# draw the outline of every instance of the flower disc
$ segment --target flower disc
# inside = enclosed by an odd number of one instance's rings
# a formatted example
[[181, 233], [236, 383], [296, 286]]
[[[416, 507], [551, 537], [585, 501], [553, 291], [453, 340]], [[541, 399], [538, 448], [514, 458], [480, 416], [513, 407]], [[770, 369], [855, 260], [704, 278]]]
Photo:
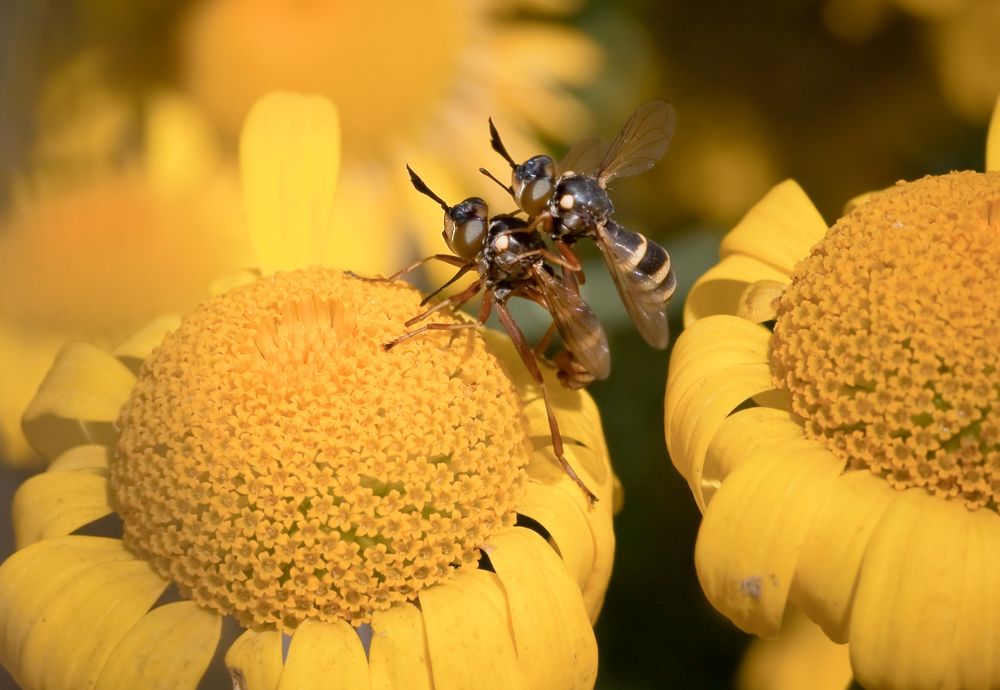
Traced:
[[1000, 212], [1000, 173], [960, 172], [899, 185], [876, 196], [839, 221], [796, 269], [792, 283], [781, 297], [772, 343], [772, 367], [777, 384], [791, 393], [793, 413], [803, 421], [807, 433], [847, 459], [849, 469], [868, 468], [897, 488], [923, 487], [936, 496], [960, 499], [969, 509], [986, 506], [996, 510], [1000, 499]]
[[[385, 353], [381, 345], [406, 331], [404, 321], [421, 312], [418, 293], [402, 284], [366, 281], [328, 270], [312, 269], [270, 276], [206, 302], [187, 317], [147, 360], [119, 420], [121, 435], [111, 467], [112, 492], [124, 523], [124, 541], [199, 604], [237, 617], [243, 625], [290, 629], [307, 619], [367, 622], [373, 612], [415, 597], [418, 591], [478, 564], [478, 548], [497, 527], [512, 524], [530, 449], [521, 401], [502, 368], [473, 329], [422, 334]], [[457, 322], [435, 313], [434, 322]]]

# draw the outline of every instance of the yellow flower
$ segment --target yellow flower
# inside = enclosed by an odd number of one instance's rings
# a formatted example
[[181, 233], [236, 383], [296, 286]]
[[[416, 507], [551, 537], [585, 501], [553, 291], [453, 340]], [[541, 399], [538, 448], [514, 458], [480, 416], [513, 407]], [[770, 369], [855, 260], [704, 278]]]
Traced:
[[806, 687], [812, 690], [846, 690], [850, 685], [852, 678], [847, 646], [837, 644], [829, 640], [820, 628], [792, 608], [788, 613], [782, 627], [782, 634], [779, 640], [756, 639], [749, 646], [740, 663], [735, 686], [739, 690], [801, 690]]
[[[865, 688], [1000, 688], [1000, 516], [996, 513], [1000, 496], [1000, 308], [995, 296], [1000, 293], [1000, 172], [962, 172], [905, 183], [866, 197], [830, 229], [794, 181], [780, 183], [722, 240], [722, 260], [695, 283], [685, 306], [686, 328], [672, 354], [666, 398], [667, 441], [675, 466], [685, 476], [704, 515], [695, 554], [698, 574], [708, 599], [742, 629], [766, 637], [777, 636], [786, 604], [793, 603], [838, 643], [848, 643], [855, 676]], [[987, 145], [987, 169], [1000, 169], [1000, 108]]]
[[161, 311], [189, 308], [208, 293], [210, 281], [221, 272], [241, 269], [250, 259], [240, 209], [237, 185], [203, 143], [207, 137], [182, 101], [164, 94], [150, 103], [142, 161], [124, 168], [106, 165], [113, 130], [120, 130], [120, 112], [103, 101], [93, 106], [93, 116], [81, 117], [70, 132], [43, 139], [39, 154], [44, 163], [23, 183], [24, 191], [0, 221], [0, 418], [0, 459], [15, 466], [36, 468], [40, 462], [20, 433], [20, 418], [62, 342], [82, 338], [108, 348]]
[[[0, 660], [23, 688], [195, 688], [219, 643], [222, 618], [233, 617], [246, 630], [225, 652], [225, 662], [238, 688], [389, 687], [590, 687], [596, 676], [597, 650], [592, 628], [610, 576], [614, 540], [611, 524], [614, 483], [595, 405], [587, 396], [562, 389], [553, 397], [572, 463], [601, 499], [593, 509], [552, 455], [544, 403], [507, 339], [477, 330], [415, 338], [388, 353], [381, 348], [419, 309], [420, 294], [404, 284], [365, 281], [311, 262], [327, 238], [339, 152], [337, 113], [325, 99], [282, 94], [265, 97], [249, 116], [240, 148], [249, 227], [263, 277], [248, 273], [183, 317], [165, 315], [110, 352], [82, 342], [64, 347], [25, 416], [25, 433], [54, 460], [47, 471], [28, 480], [15, 495], [14, 524], [19, 550], [0, 567]], [[113, 511], [122, 519], [122, 540], [73, 533]], [[173, 583], [180, 600], [160, 598]]]
[[[460, 199], [473, 193], [506, 210], [510, 197], [476, 172], [479, 165], [492, 167], [503, 179], [504, 162], [490, 149], [486, 118], [494, 117], [512, 154], [525, 157], [544, 150], [533, 131], [561, 141], [574, 140], [589, 131], [590, 115], [568, 88], [583, 86], [595, 77], [601, 54], [592, 41], [567, 25], [515, 16], [510, 5], [486, 0], [432, 0], [416, 3], [386, 3], [262, 0], [201, 0], [181, 19], [177, 46], [181, 86], [201, 103], [222, 131], [235, 134], [254, 99], [271, 90], [286, 89], [324, 94], [338, 104], [345, 136], [343, 158], [333, 221], [345, 239], [353, 234], [368, 252], [349, 268], [374, 273], [408, 262], [414, 239], [422, 256], [440, 250], [439, 209], [413, 193], [402, 164], [411, 163], [444, 199]], [[575, 4], [572, 0], [526, 0], [520, 4], [537, 16], [567, 14]], [[333, 246], [324, 261], [333, 267], [348, 268]], [[361, 222], [367, 230], [361, 235], [354, 230]]]

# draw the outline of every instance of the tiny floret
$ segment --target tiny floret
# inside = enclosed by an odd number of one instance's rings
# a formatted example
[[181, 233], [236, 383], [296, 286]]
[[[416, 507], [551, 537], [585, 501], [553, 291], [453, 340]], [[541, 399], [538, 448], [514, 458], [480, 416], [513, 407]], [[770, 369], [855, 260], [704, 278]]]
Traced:
[[497, 528], [513, 524], [530, 450], [522, 402], [502, 368], [474, 330], [428, 333], [384, 353], [381, 345], [407, 330], [403, 322], [420, 312], [418, 292], [401, 284], [365, 281], [332, 270], [310, 269], [270, 276], [210, 300], [188, 315], [149, 357], [119, 418], [120, 437], [111, 466], [111, 491], [124, 524], [124, 542], [198, 604], [236, 617], [242, 625], [291, 631], [306, 619], [367, 623], [374, 612], [414, 598], [421, 589], [478, 565], [479, 547]]
[[899, 185], [877, 195], [842, 219], [796, 268], [792, 283], [781, 297], [772, 343], [772, 363], [776, 384], [792, 394], [792, 412], [802, 420], [807, 434], [824, 442], [836, 454], [848, 460], [848, 469], [866, 468], [898, 488], [922, 487], [934, 495], [961, 501], [969, 508], [987, 507], [996, 511], [1000, 498], [1000, 212], [1000, 173], [960, 172]]

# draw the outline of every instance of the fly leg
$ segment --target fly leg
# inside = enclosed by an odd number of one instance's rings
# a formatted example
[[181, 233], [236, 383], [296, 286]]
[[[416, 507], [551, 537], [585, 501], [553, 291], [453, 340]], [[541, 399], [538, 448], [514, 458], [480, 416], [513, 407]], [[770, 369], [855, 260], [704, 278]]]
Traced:
[[542, 391], [553, 447], [553, 452], [566, 473], [583, 491], [592, 506], [598, 500], [597, 496], [590, 490], [565, 458], [562, 439], [544, 380], [533, 353], [524, 336], [506, 305], [502, 302], [497, 301], [495, 306], [499, 320], [511, 338], [518, 352], [532, 377], [539, 385]]

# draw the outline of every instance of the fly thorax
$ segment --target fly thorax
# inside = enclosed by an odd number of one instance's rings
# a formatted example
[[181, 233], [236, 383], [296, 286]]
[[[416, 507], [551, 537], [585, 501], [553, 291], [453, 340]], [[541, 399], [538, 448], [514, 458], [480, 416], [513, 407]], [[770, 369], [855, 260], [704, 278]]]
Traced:
[[556, 189], [549, 202], [548, 210], [556, 220], [554, 232], [557, 236], [590, 234], [595, 231], [598, 224], [608, 218], [613, 211], [612, 203], [605, 189], [601, 187], [596, 178], [590, 176], [571, 173], [562, 177], [556, 185]]

